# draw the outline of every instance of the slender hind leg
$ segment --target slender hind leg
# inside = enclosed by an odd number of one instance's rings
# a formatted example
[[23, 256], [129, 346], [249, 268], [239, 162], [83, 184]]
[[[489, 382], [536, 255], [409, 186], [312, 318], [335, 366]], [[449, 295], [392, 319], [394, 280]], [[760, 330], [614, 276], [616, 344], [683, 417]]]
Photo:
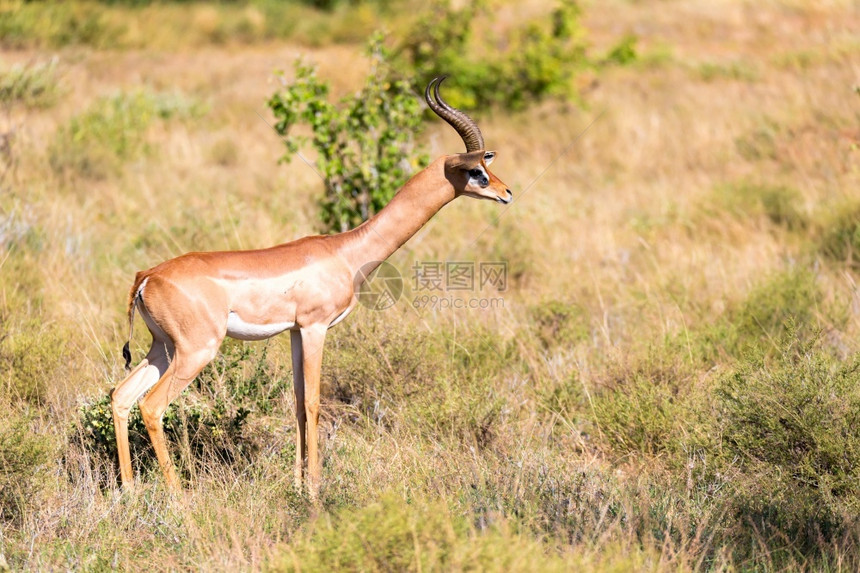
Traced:
[[167, 484], [171, 489], [179, 489], [180, 484], [170, 457], [163, 428], [163, 415], [168, 406], [194, 379], [205, 366], [213, 359], [218, 346], [216, 343], [213, 350], [209, 348], [189, 353], [177, 347], [170, 365], [152, 389], [139, 403], [141, 413]]
[[116, 438], [122, 484], [124, 488], [131, 488], [134, 484], [133, 472], [131, 461], [128, 432], [128, 418], [131, 407], [146, 391], [156, 383], [166, 370], [168, 363], [168, 354], [164, 343], [154, 340], [149, 353], [131, 373], [111, 391], [111, 406]]
[[297, 330], [291, 330], [291, 350], [293, 370], [293, 378], [296, 407], [296, 443], [294, 479], [296, 489], [302, 490], [303, 468], [306, 453], [306, 429], [305, 390], [303, 366], [301, 332]]

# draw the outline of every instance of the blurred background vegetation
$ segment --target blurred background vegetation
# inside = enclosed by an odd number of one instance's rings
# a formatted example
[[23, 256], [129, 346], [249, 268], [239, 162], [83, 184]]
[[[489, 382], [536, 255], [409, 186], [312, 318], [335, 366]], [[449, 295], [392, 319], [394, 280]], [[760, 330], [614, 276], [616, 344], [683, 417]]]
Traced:
[[[574, 2], [569, 0], [395, 1], [0, 1], [0, 407], [0, 569], [415, 570], [857, 570], [860, 565], [860, 295], [857, 288], [860, 235], [860, 94], [857, 87], [860, 16], [851, 1], [833, 0]], [[294, 410], [287, 336], [260, 343], [225, 342], [219, 355], [166, 415], [166, 427], [186, 494], [167, 494], [139, 416], [130, 420], [138, 492], [120, 493], [107, 391], [124, 376], [119, 351], [126, 337], [125, 300], [134, 272], [190, 250], [255, 248], [352, 226], [380, 209], [407, 177], [437, 156], [462, 151], [462, 141], [420, 103], [423, 85], [437, 74], [449, 74], [443, 97], [475, 117], [497, 159], [492, 169], [515, 191], [511, 208], [462, 199], [447, 207], [391, 259], [407, 282], [403, 300], [384, 313], [360, 309], [330, 333], [323, 371], [323, 491], [319, 512], [292, 485]], [[424, 261], [506, 261], [509, 288], [436, 295], [503, 299], [503, 304], [484, 309], [416, 308], [413, 267]], [[149, 341], [139, 324], [131, 350], [140, 359]]]

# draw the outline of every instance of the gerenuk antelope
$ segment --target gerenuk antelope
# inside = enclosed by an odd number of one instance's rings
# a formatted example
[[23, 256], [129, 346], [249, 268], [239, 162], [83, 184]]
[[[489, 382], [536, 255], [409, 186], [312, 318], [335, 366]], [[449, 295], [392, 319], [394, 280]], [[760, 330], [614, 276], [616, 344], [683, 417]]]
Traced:
[[[167, 407], [215, 356], [226, 335], [241, 340], [262, 340], [290, 330], [297, 426], [296, 437], [295, 483], [301, 489], [306, 459], [308, 493], [313, 500], [318, 496], [322, 467], [318, 446], [318, 428], [322, 353], [327, 330], [344, 319], [356, 307], [358, 289], [369, 273], [410, 238], [445, 205], [460, 195], [508, 204], [513, 200], [511, 190], [488, 169], [496, 154], [486, 150], [478, 125], [463, 112], [447, 104], [438, 93], [444, 76], [431, 81], [424, 92], [428, 106], [457, 131], [465, 143], [466, 153], [440, 157], [410, 179], [380, 212], [352, 230], [333, 235], [311, 236], [265, 249], [254, 250], [188, 253], [136, 274], [128, 302], [129, 342], [132, 338], [135, 310], [141, 315], [153, 339], [147, 355], [112, 392], [112, 412], [116, 433], [122, 486], [132, 488], [134, 481], [128, 438], [128, 415], [137, 400], [167, 485], [178, 489], [179, 482], [169, 454], [161, 420]], [[122, 347], [127, 369], [132, 361], [128, 342]]]

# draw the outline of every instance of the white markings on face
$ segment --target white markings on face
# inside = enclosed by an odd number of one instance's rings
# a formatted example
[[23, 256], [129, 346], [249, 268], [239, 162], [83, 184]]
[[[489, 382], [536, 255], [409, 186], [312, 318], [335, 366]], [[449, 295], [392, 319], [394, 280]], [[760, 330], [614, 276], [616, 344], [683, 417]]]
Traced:
[[489, 178], [485, 169], [480, 165], [468, 170], [469, 180], [469, 184], [482, 188], [486, 188], [489, 184]]
[[484, 161], [485, 165], [489, 166], [493, 161], [495, 157], [495, 152], [489, 151], [484, 153]]
[[246, 322], [240, 317], [235, 312], [231, 311], [228, 316], [227, 325], [227, 335], [233, 338], [237, 339], [250, 341], [267, 339], [295, 326], [295, 322], [290, 322], [263, 324], [257, 324]]

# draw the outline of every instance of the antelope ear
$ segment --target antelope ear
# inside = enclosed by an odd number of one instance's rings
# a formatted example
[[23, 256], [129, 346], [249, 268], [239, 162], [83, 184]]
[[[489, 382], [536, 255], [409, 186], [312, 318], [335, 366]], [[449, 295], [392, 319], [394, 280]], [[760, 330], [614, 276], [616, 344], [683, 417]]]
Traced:
[[479, 150], [450, 156], [444, 162], [447, 169], [471, 169], [477, 167], [481, 162], [485, 155], [485, 150]]
[[492, 151], [485, 151], [484, 153], [483, 160], [486, 166], [489, 166], [493, 161], [496, 155], [496, 152]]

